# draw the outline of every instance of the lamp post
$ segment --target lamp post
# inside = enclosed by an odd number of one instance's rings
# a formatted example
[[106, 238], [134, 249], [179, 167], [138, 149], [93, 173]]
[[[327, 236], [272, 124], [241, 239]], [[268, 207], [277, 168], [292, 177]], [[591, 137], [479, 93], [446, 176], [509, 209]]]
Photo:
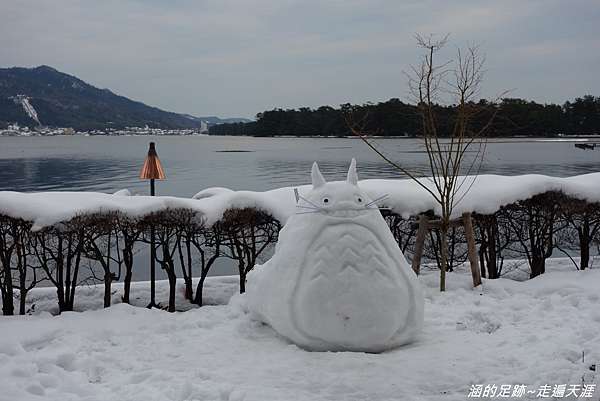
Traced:
[[[148, 153], [141, 171], [140, 176], [141, 179], [150, 179], [150, 195], [155, 197], [155, 180], [162, 180], [166, 178], [165, 174], [155, 148], [155, 143], [150, 141]], [[151, 288], [150, 301], [148, 308], [156, 307], [157, 305], [155, 301], [155, 261], [156, 257], [155, 240], [155, 230], [153, 225], [151, 225], [150, 232], [151, 247], [150, 254], [150, 274]]]

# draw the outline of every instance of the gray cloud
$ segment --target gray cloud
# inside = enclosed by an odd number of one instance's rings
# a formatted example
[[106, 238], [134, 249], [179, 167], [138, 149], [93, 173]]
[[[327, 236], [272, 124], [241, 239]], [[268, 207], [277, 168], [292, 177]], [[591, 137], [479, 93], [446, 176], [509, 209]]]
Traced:
[[600, 64], [600, 4], [595, 1], [573, 0], [436, 1], [358, 0], [302, 1], [280, 0], [235, 1], [225, 0], [102, 0], [5, 0], [0, 5], [0, 62], [2, 66], [32, 66], [47, 64], [101, 87], [107, 87], [118, 93], [165, 109], [199, 115], [248, 116], [272, 107], [291, 107], [387, 100], [391, 97], [407, 98], [407, 88], [402, 72], [418, 59], [413, 33], [451, 33], [451, 41], [443, 56], [451, 58], [455, 46], [479, 42], [487, 55], [487, 74], [482, 96], [492, 97], [506, 89], [514, 89], [510, 95], [541, 101], [561, 102], [585, 94], [600, 94], [600, 80], [597, 75]]

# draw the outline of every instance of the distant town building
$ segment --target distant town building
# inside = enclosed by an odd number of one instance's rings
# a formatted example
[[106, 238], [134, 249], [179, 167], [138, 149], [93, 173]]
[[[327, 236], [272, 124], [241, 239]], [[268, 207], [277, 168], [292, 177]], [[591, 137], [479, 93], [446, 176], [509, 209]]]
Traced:
[[204, 121], [201, 121], [200, 128], [200, 133], [208, 133], [208, 123]]

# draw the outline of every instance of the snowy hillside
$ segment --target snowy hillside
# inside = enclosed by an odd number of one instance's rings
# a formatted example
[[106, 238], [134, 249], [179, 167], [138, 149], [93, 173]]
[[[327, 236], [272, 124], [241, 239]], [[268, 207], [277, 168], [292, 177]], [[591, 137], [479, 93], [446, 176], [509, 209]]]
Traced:
[[20, 104], [27, 115], [39, 125], [41, 125], [37, 112], [33, 106], [31, 104], [28, 97], [23, 95], [18, 95], [12, 98], [16, 103]]
[[0, 68], [0, 123], [18, 123], [22, 125], [31, 126], [33, 122], [54, 127], [70, 127], [80, 130], [129, 127], [133, 126], [142, 127], [146, 125], [157, 128], [169, 129], [182, 128], [196, 128], [200, 125], [198, 121], [192, 120], [181, 114], [165, 111], [116, 94], [109, 90], [95, 87], [74, 76], [58, 71], [51, 67], [43, 65], [35, 68]]
[[[460, 273], [450, 275], [447, 293], [438, 292], [436, 272], [425, 273], [419, 279], [426, 292], [424, 333], [418, 342], [383, 354], [306, 352], [280, 338], [269, 327], [253, 322], [245, 311], [245, 297], [236, 295], [228, 305], [208, 306], [176, 314], [121, 304], [102, 310], [67, 313], [54, 317], [46, 313], [31, 316], [3, 318], [0, 322], [0, 400], [221, 400], [242, 401], [297, 400], [466, 400], [472, 385], [525, 386], [528, 393], [511, 399], [536, 399], [540, 388], [550, 394], [556, 385], [573, 386], [577, 394], [598, 381], [598, 374], [589, 368], [600, 361], [600, 270], [574, 272], [565, 260], [553, 260], [552, 272], [525, 282], [503, 279], [485, 280], [483, 286], [473, 291], [468, 284], [469, 280]], [[213, 300], [225, 302], [234, 285], [232, 277], [210, 279], [207, 286]], [[141, 288], [135, 287], [133, 296], [144, 298]], [[38, 292], [32, 296], [42, 306], [44, 302]], [[89, 299], [99, 299], [90, 287]], [[80, 302], [86, 302], [81, 290]]]

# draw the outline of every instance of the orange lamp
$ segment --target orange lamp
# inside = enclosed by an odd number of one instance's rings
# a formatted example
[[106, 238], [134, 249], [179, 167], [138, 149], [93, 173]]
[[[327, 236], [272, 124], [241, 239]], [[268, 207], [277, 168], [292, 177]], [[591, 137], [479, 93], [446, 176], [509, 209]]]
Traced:
[[156, 180], [154, 179], [162, 180], [166, 178], [166, 176], [156, 151], [155, 144], [154, 142], [150, 142], [148, 153], [143, 166], [140, 173], [140, 178], [145, 179]]

